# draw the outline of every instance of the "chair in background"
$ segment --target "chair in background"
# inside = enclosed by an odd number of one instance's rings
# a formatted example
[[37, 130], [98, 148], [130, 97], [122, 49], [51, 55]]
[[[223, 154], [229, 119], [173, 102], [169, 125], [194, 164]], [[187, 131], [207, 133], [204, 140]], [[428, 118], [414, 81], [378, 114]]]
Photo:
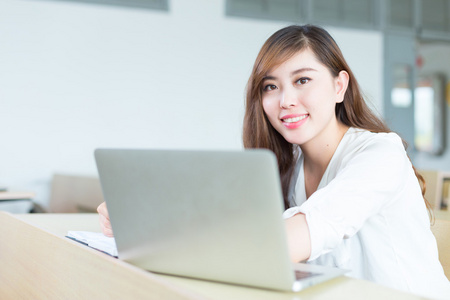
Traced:
[[425, 197], [431, 205], [433, 209], [438, 210], [442, 208], [445, 204], [444, 201], [447, 200], [447, 195], [444, 195], [444, 186], [445, 181], [450, 179], [450, 173], [448, 172], [432, 170], [418, 170], [419, 172], [424, 178], [426, 182], [426, 192]]
[[95, 212], [98, 205], [104, 201], [103, 196], [98, 178], [93, 177], [58, 174], [54, 174], [52, 181], [51, 193], [49, 205], [49, 212], [54, 213], [82, 213]]
[[444, 220], [436, 219], [434, 224], [430, 227], [436, 239], [439, 253], [439, 259], [444, 269], [445, 274], [450, 281], [450, 221]]

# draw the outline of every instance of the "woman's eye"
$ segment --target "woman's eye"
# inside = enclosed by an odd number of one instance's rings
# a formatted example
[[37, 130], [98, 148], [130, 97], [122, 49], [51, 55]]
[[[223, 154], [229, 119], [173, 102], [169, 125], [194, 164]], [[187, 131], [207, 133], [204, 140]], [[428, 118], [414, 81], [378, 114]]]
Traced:
[[298, 84], [302, 85], [308, 83], [310, 80], [310, 78], [308, 78], [304, 77], [299, 79], [295, 82]]
[[277, 87], [274, 85], [269, 84], [269, 85], [264, 86], [263, 90], [266, 91], [271, 91], [276, 89]]

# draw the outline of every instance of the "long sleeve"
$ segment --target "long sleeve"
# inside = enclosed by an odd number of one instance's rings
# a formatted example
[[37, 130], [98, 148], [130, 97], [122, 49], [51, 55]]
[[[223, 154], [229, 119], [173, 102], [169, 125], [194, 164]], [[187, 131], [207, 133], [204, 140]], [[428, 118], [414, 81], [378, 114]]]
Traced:
[[319, 189], [307, 199], [304, 193], [304, 178], [301, 167], [295, 189], [296, 206], [285, 211], [284, 217], [288, 218], [298, 213], [305, 214], [311, 237], [311, 256], [307, 262], [340, 267], [351, 270], [350, 276], [369, 280], [399, 289], [424, 295], [429, 295], [449, 288], [449, 284], [439, 263], [436, 242], [430, 230], [430, 223], [418, 181], [400, 138], [394, 133], [375, 133], [351, 128], [346, 134], [337, 149], [319, 185]]

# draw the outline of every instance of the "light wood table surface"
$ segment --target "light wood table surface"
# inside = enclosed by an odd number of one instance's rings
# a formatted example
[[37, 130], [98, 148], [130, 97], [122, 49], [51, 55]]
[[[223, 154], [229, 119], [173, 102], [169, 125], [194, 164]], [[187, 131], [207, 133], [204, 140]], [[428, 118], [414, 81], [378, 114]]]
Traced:
[[0, 299], [206, 299], [231, 300], [240, 299], [251, 300], [255, 299], [280, 300], [334, 299], [424, 299], [419, 297], [391, 289], [367, 281], [354, 279], [343, 276], [296, 293], [282, 292], [232, 285], [151, 273], [66, 238], [67, 230], [84, 231], [100, 231], [98, 216], [94, 214], [32, 214], [14, 215], [0, 211]]
[[11, 191], [0, 191], [0, 200], [13, 200], [30, 199], [34, 198], [35, 194], [31, 192]]

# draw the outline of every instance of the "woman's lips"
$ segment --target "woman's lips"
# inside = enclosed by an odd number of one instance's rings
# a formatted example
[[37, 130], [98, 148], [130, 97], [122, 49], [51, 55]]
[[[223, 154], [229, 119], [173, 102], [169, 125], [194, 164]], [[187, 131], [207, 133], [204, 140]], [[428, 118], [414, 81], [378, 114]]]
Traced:
[[304, 124], [307, 120], [309, 116], [309, 114], [305, 114], [301, 115], [287, 115], [282, 117], [281, 120], [283, 125], [287, 128], [292, 129], [297, 128]]

